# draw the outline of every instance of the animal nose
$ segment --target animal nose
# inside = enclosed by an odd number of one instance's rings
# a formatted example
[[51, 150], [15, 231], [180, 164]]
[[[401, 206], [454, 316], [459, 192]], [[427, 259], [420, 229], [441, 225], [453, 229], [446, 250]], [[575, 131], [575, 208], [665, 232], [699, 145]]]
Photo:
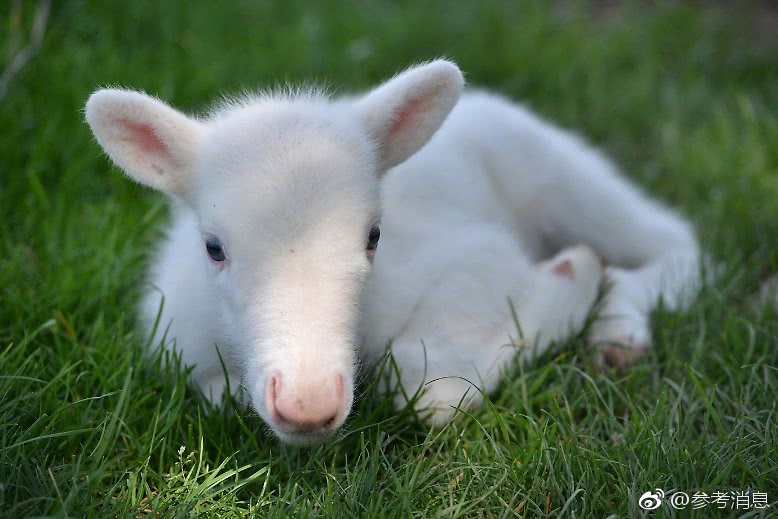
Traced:
[[281, 374], [274, 374], [269, 378], [267, 392], [267, 405], [271, 416], [278, 425], [285, 429], [296, 432], [333, 431], [340, 424], [345, 407], [344, 380], [342, 375], [337, 375], [330, 380], [319, 384], [307, 384], [296, 387], [285, 387]]

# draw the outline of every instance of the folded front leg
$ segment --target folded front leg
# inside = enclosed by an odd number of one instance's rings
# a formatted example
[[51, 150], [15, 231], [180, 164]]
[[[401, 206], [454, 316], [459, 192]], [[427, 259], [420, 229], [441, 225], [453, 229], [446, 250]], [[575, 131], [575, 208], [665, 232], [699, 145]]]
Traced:
[[[414, 318], [403, 334], [392, 341], [392, 354], [398, 368], [403, 391], [396, 393], [395, 404], [401, 408], [415, 395], [414, 408], [429, 424], [444, 424], [450, 420], [458, 408], [471, 409], [480, 406], [484, 394], [495, 390], [503, 374], [510, 371], [517, 353], [522, 360], [528, 360], [545, 351], [553, 342], [560, 341], [581, 330], [597, 296], [602, 277], [601, 262], [589, 247], [575, 247], [561, 252], [553, 259], [538, 265], [524, 265], [516, 274], [512, 288], [500, 274], [452, 271], [420, 304]], [[518, 331], [507, 299], [512, 299], [519, 323]]]

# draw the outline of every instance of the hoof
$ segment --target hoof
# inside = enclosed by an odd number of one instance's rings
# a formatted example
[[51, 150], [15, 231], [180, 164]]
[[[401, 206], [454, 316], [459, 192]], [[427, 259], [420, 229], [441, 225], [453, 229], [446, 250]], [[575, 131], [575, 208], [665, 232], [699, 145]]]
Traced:
[[636, 343], [629, 339], [625, 339], [602, 346], [595, 353], [594, 362], [599, 369], [614, 368], [622, 371], [636, 364], [645, 354], [648, 350], [648, 346]]

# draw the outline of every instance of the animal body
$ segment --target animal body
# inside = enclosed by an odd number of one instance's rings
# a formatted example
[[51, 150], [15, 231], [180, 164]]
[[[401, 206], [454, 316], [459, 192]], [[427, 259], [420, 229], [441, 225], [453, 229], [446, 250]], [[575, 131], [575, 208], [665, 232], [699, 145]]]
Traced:
[[266, 94], [225, 102], [203, 118], [189, 117], [150, 96], [132, 91], [111, 89], [95, 91], [86, 105], [86, 119], [107, 155], [133, 179], [170, 196], [173, 217], [151, 267], [151, 284], [140, 309], [150, 334], [160, 309], [166, 347], [175, 348], [192, 368], [192, 380], [217, 402], [226, 388], [225, 367], [233, 388], [240, 386], [262, 418], [283, 441], [306, 445], [328, 436], [344, 422], [353, 404], [355, 366], [359, 357], [374, 363], [390, 347], [399, 372], [388, 382], [403, 384], [395, 405], [406, 406], [406, 396], [422, 390], [414, 405], [432, 423], [445, 423], [459, 406], [477, 406], [519, 356], [526, 360], [582, 329], [603, 284], [609, 286], [587, 338], [603, 362], [624, 367], [650, 346], [649, 314], [661, 298], [667, 308], [681, 308], [695, 292], [700, 257], [694, 232], [687, 222], [628, 183], [608, 160], [571, 133], [558, 128], [505, 98], [483, 91], [463, 91], [463, 76], [455, 64], [441, 59], [409, 69], [364, 95], [333, 99], [317, 91]]

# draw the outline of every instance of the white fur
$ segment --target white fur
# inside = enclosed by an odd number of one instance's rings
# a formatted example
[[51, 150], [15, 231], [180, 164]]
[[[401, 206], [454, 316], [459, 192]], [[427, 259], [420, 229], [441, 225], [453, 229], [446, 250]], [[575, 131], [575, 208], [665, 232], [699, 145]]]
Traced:
[[[193, 380], [217, 401], [226, 387], [216, 345], [234, 384], [239, 380], [259, 414], [284, 441], [303, 443], [322, 438], [345, 420], [352, 403], [355, 358], [359, 350], [370, 362], [380, 358], [389, 344], [401, 374], [401, 382], [407, 396], [424, 388], [416, 405], [434, 424], [449, 420], [457, 403], [478, 404], [481, 390], [492, 391], [517, 352], [526, 360], [581, 329], [604, 279], [612, 284], [589, 337], [606, 353], [603, 359], [621, 366], [650, 344], [649, 313], [661, 297], [669, 308], [681, 308], [695, 291], [700, 253], [692, 230], [680, 217], [645, 197], [619, 175], [611, 163], [569, 133], [550, 125], [520, 106], [487, 92], [468, 92], [456, 103], [463, 83], [460, 71], [450, 62], [438, 61], [412, 68], [360, 98], [331, 100], [319, 94], [257, 97], [226, 105], [205, 120], [192, 119], [143, 94], [112, 89], [95, 92], [87, 104], [87, 120], [107, 154], [135, 180], [172, 195], [174, 217], [151, 274], [154, 288], [145, 297], [141, 314], [152, 324], [164, 293], [162, 328], [169, 326], [167, 347], [174, 344], [186, 364], [194, 365]], [[289, 427], [275, 410], [283, 408], [304, 417], [336, 415], [327, 427]], [[218, 235], [228, 259], [218, 266], [206, 257], [204, 239]], [[365, 247], [369, 229], [381, 219], [382, 235], [372, 268]], [[518, 337], [508, 300], [515, 308], [523, 337]]]

